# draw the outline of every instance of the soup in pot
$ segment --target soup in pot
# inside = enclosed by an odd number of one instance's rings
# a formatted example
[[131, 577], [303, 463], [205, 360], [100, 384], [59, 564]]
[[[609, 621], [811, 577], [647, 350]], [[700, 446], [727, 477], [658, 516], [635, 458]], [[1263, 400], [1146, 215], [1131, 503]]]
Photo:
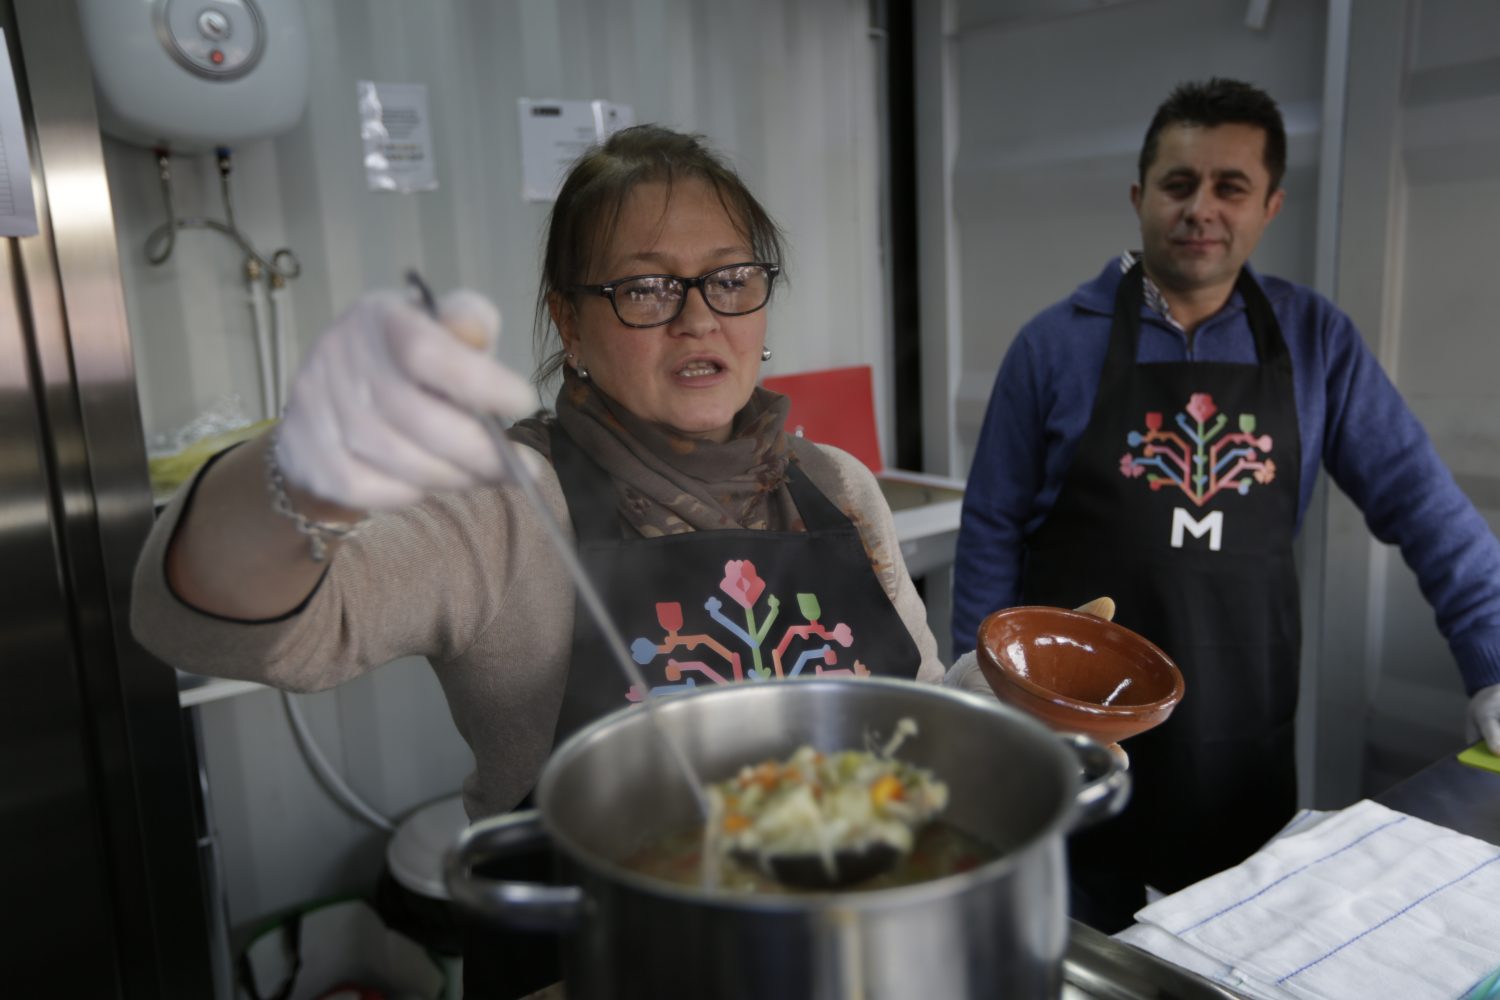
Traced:
[[[904, 886], [967, 871], [984, 864], [1001, 854], [999, 850], [943, 821], [929, 822], [916, 836], [911, 850], [889, 871], [849, 887], [849, 891], [866, 891]], [[699, 887], [703, 885], [705, 840], [701, 826], [695, 826], [655, 839], [621, 862], [628, 869], [676, 884]], [[742, 864], [732, 856], [710, 847], [718, 887], [731, 891], [793, 894], [802, 890], [782, 884], [751, 865]]]
[[782, 891], [796, 889], [888, 888], [952, 874], [977, 866], [997, 853], [953, 827], [934, 821], [947, 805], [948, 787], [930, 771], [896, 758], [895, 750], [918, 730], [914, 721], [902, 718], [883, 747], [867, 736], [868, 749], [825, 752], [803, 745], [785, 760], [767, 760], [743, 767], [732, 778], [704, 788], [709, 813], [704, 825], [676, 832], [644, 847], [624, 863], [631, 869], [675, 882], [738, 891]]

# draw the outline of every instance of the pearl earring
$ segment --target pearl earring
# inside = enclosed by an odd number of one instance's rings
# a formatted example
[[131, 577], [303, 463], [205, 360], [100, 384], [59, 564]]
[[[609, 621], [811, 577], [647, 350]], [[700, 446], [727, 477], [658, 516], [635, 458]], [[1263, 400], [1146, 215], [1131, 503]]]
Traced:
[[576, 367], [576, 371], [580, 379], [587, 380], [590, 378], [590, 374], [586, 366], [580, 364]]
[[765, 362], [770, 360], [772, 356], [772, 350], [768, 347], [763, 347], [761, 354], [761, 360]]

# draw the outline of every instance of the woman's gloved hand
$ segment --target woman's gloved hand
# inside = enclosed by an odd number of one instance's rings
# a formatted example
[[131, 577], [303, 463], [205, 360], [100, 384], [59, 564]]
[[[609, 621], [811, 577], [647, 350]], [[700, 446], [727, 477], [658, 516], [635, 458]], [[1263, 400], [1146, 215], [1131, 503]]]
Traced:
[[1491, 752], [1500, 755], [1500, 683], [1479, 689], [1470, 700], [1467, 724], [1468, 740], [1483, 738]]
[[356, 510], [390, 509], [412, 504], [430, 493], [460, 490], [504, 478], [505, 472], [478, 412], [516, 419], [536, 411], [538, 397], [527, 379], [496, 362], [489, 354], [500, 333], [500, 312], [477, 292], [457, 291], [441, 298], [438, 323], [398, 293], [386, 291], [362, 295], [319, 339], [296, 375], [276, 441], [275, 459], [287, 481], [324, 499]]
[[943, 686], [989, 697], [998, 700], [997, 696], [989, 685], [977, 661], [977, 651], [972, 650], [960, 656], [946, 672], [942, 681]]

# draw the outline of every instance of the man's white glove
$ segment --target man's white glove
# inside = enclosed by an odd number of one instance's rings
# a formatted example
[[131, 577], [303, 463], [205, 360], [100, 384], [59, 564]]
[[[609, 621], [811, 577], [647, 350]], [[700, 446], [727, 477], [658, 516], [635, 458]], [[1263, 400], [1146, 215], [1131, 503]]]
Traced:
[[941, 685], [948, 687], [992, 698], [998, 700], [998, 697], [990, 686], [977, 662], [977, 651], [972, 650], [960, 656], [946, 672]]
[[297, 373], [277, 436], [276, 459], [286, 480], [326, 500], [359, 510], [393, 509], [415, 503], [430, 493], [461, 490], [503, 478], [505, 471], [478, 412], [520, 419], [536, 410], [537, 394], [525, 378], [498, 363], [488, 353], [500, 334], [500, 314], [493, 304], [475, 292], [457, 291], [444, 296], [439, 304], [440, 324], [394, 291], [362, 295], [319, 339]]
[[1482, 737], [1492, 753], [1500, 755], [1500, 683], [1482, 688], [1473, 695], [1470, 701], [1467, 724], [1468, 737], [1471, 741]]

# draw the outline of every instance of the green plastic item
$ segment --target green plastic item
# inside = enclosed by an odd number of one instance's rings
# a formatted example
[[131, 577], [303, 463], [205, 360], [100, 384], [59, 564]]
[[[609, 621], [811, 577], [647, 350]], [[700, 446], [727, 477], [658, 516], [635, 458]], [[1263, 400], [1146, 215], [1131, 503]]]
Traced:
[[1493, 1000], [1500, 997], [1500, 968], [1477, 984], [1473, 990], [1465, 995], [1461, 1000]]
[[1482, 740], [1458, 754], [1458, 761], [1476, 767], [1500, 773], [1500, 758], [1491, 752]]

